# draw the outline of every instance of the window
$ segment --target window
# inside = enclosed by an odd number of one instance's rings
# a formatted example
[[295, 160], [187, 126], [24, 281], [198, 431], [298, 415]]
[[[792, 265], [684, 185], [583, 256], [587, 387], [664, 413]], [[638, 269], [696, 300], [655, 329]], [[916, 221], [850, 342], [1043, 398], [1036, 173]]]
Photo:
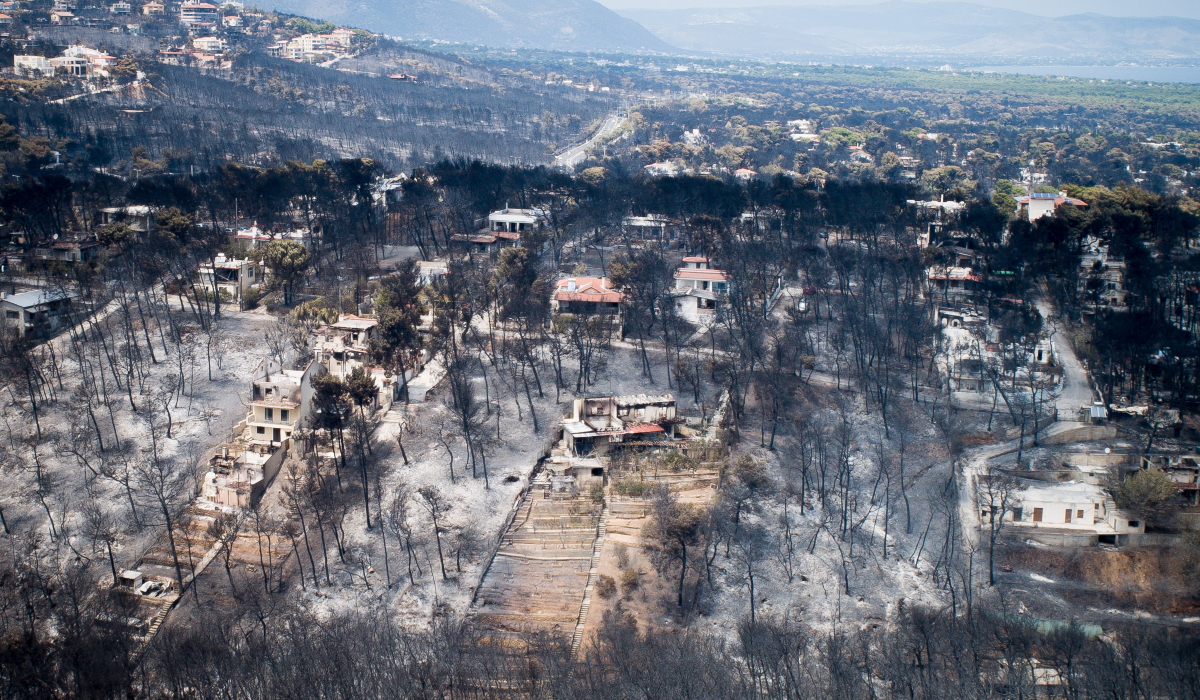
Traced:
[[1084, 510], [1080, 509], [1076, 511], [1076, 518], [1081, 519], [1083, 519], [1084, 515]]
[[1136, 528], [1140, 526], [1140, 522], [1136, 520], [1129, 520], [1128, 523], [1129, 527], [1134, 528]]
[[20, 311], [13, 311], [9, 310], [11, 311], [6, 311], [6, 318], [10, 319], [19, 320], [20, 318]]
[[265, 434], [265, 428], [262, 426], [257, 426], [256, 429], [257, 434]]
[[1012, 509], [1013, 519], [1015, 521], [1021, 521], [1023, 514], [1023, 508], [1019, 507]]
[[[280, 422], [288, 422], [289, 418], [289, 411], [285, 409], [280, 409]], [[1082, 517], [1082, 510], [1081, 513], [1080, 517]]]
[[1041, 522], [1043, 518], [1043, 508], [1035, 508], [1033, 515], [1033, 522]]
[[273, 408], [265, 408], [264, 411], [265, 421], [270, 422], [273, 420]]

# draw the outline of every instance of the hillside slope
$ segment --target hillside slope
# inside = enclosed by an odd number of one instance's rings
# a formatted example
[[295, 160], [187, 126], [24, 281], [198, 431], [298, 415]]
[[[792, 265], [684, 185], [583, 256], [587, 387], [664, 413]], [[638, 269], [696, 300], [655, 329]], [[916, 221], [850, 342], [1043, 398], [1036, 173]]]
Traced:
[[671, 51], [672, 47], [634, 21], [624, 18], [593, 0], [441, 0], [273, 0], [266, 5], [272, 9], [350, 25], [406, 39], [431, 39], [503, 47], [590, 51]]

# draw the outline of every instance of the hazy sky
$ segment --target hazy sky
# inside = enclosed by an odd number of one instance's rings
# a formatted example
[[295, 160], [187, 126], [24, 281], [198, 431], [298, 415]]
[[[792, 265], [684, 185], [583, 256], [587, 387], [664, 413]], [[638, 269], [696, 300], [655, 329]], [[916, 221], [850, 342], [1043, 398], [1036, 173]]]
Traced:
[[[1045, 16], [1058, 16], [1088, 12], [1116, 16], [1175, 16], [1200, 19], [1200, 0], [1057, 0], [1050, 2], [1043, 0], [976, 0], [976, 4], [1022, 11]], [[872, 4], [886, 0], [596, 0], [611, 9], [635, 8], [640, 9], [668, 9], [702, 7], [745, 7], [771, 5], [855, 5]], [[912, 0], [918, 2], [933, 0]]]

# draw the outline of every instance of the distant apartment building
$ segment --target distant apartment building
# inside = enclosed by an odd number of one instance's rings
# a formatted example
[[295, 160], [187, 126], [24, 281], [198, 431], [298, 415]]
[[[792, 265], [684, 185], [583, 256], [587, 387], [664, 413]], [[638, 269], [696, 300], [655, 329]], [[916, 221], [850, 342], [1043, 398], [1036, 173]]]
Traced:
[[142, 5], [142, 14], [149, 16], [160, 16], [165, 14], [165, 7], [162, 3], [154, 2], [150, 2]]
[[186, 2], [180, 5], [180, 23], [186, 26], [205, 24], [217, 24], [220, 20], [220, 12], [217, 6], [208, 3], [200, 2]]

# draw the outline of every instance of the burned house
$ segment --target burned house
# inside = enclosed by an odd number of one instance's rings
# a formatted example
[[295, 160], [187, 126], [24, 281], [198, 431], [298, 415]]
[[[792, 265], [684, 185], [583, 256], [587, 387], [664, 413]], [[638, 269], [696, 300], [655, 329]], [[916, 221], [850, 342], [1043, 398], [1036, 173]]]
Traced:
[[274, 359], [263, 359], [252, 376], [250, 410], [245, 421], [244, 437], [249, 443], [270, 449], [291, 447], [291, 435], [307, 416], [310, 409], [313, 390], [311, 381], [314, 376], [325, 373], [325, 367], [317, 362], [309, 362], [303, 369], [285, 370]]
[[571, 414], [565, 417], [561, 424], [566, 451], [571, 456], [603, 455], [608, 452], [612, 444], [619, 443], [632, 438], [646, 438], [656, 435], [662, 436], [673, 435], [676, 412], [676, 400], [672, 394], [652, 395], [636, 395], [581, 398], [573, 401]]
[[286, 449], [274, 449], [262, 444], [250, 443], [240, 440], [219, 447], [209, 461], [209, 470], [204, 476], [201, 487], [201, 496], [209, 501], [234, 508], [251, 508], [255, 507], [278, 472], [286, 455]]
[[[401, 382], [399, 378], [384, 368], [370, 363], [371, 344], [377, 336], [378, 319], [349, 315], [341, 315], [336, 323], [316, 330], [313, 345], [315, 361], [325, 367], [330, 374], [344, 380], [357, 368], [363, 368], [373, 379], [378, 389], [372, 408], [386, 408], [398, 398]], [[409, 370], [409, 380], [415, 370]]]

